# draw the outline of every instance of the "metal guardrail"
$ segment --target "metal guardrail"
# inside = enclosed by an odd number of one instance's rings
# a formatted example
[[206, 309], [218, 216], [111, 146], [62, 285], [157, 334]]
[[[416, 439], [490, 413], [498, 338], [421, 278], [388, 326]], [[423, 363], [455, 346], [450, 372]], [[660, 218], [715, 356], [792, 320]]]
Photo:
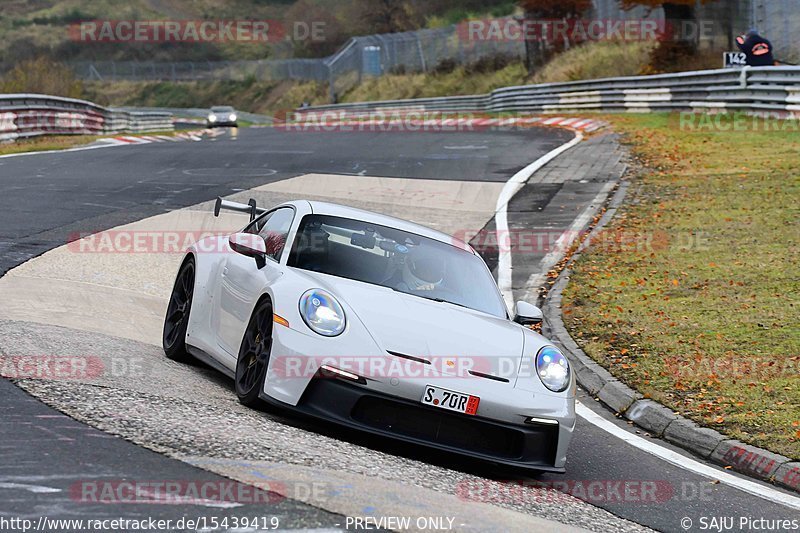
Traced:
[[300, 117], [312, 113], [338, 111], [353, 115], [383, 111], [516, 112], [558, 113], [596, 111], [625, 111], [636, 112], [690, 110], [716, 110], [778, 112], [800, 117], [800, 67], [747, 67], [740, 70], [726, 69], [643, 76], [612, 78], [571, 82], [509, 87], [498, 89], [486, 95], [460, 96], [323, 105], [297, 109], [296, 114]]
[[172, 114], [162, 112], [133, 112], [102, 107], [84, 100], [36, 94], [0, 94], [0, 141], [12, 141], [16, 139], [52, 134], [91, 134], [96, 135], [108, 133], [161, 131], [173, 129]]

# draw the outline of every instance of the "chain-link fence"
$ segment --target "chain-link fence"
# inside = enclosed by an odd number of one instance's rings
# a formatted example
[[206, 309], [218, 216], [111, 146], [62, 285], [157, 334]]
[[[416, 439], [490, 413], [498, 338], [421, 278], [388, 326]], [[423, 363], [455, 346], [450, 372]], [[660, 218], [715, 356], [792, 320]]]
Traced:
[[[425, 72], [442, 67], [446, 62], [452, 65], [466, 65], [488, 57], [504, 56], [519, 59], [525, 57], [524, 42], [518, 39], [465, 39], [464, 26], [453, 25], [443, 28], [422, 30], [410, 32], [353, 37], [333, 55], [326, 58], [200, 62], [158, 62], [114, 61], [72, 62], [71, 67], [80, 78], [88, 80], [175, 81], [210, 80], [244, 80], [250, 78], [261, 80], [310, 80], [329, 83], [332, 99], [348, 90], [367, 77], [389, 74]], [[503, 24], [517, 24], [511, 19], [504, 19]]]
[[118, 61], [72, 62], [70, 66], [79, 78], [88, 80], [105, 81], [116, 81], [121, 80], [138, 81], [244, 80], [252, 77], [258, 80], [312, 80], [324, 82], [328, 80], [328, 69], [324, 59], [289, 59], [287, 60], [263, 60], [188, 62], [156, 62]]
[[[469, 39], [466, 25], [390, 34], [381, 34], [353, 38], [333, 56], [326, 61], [330, 69], [331, 100], [367, 78], [387, 74], [418, 73], [461, 65], [474, 64], [482, 59], [501, 56], [519, 60], [525, 57], [525, 43], [520, 39]], [[518, 24], [512, 19], [502, 19], [502, 24]]]
[[[401, 33], [379, 34], [352, 38], [328, 58], [207, 62], [131, 62], [109, 61], [72, 63], [73, 68], [79, 77], [90, 80], [180, 81], [203, 80], [306, 80], [328, 83], [332, 101], [368, 77], [390, 74], [424, 72], [452, 66], [472, 64], [484, 58], [502, 56], [518, 59], [525, 58], [525, 44], [522, 38], [470, 38], [467, 26], [463, 24]], [[721, 0], [697, 6], [697, 19], [714, 22], [714, 32], [705, 38], [705, 45], [733, 49], [733, 37], [751, 27], [756, 27], [774, 43], [779, 60], [797, 62], [800, 48], [800, 0]], [[593, 18], [602, 20], [643, 19], [664, 20], [664, 10], [639, 7], [622, 11], [618, 0], [594, 0]], [[509, 17], [495, 22], [506, 31], [518, 22]]]

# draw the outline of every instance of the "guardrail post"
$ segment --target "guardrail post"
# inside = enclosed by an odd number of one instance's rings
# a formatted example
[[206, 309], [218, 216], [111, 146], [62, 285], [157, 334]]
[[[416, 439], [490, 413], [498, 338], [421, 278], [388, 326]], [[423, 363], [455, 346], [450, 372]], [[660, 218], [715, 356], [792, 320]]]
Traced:
[[95, 76], [98, 81], [102, 81], [103, 79], [93, 64], [91, 65], [90, 66], [90, 74], [89, 78], [91, 79]]
[[747, 88], [748, 82], [747, 78], [749, 70], [752, 67], [748, 66], [746, 66], [741, 69], [740, 78], [739, 83], [740, 81], [740, 88], [745, 89]]
[[333, 65], [329, 63], [328, 68], [329, 90], [329, 100], [331, 104], [336, 104], [336, 97], [334, 84], [335, 82], [333, 70]]
[[418, 53], [420, 58], [422, 73], [427, 71], [425, 58], [421, 41], [419, 35], [415, 34]]

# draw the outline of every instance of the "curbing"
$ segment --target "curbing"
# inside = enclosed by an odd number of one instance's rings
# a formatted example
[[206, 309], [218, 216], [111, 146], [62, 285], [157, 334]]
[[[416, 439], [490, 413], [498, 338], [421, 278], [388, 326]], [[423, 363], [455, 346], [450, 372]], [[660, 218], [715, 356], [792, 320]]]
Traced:
[[709, 428], [705, 428], [686, 418], [680, 416], [673, 420], [669, 425], [664, 432], [664, 439], [672, 443], [685, 448], [705, 458], [710, 458], [711, 454], [722, 441], [725, 437], [718, 432]]
[[650, 433], [655, 436], [663, 436], [665, 430], [673, 421], [677, 419], [677, 415], [671, 410], [660, 404], [650, 399], [642, 399], [635, 402], [626, 412], [627, 418]]
[[775, 476], [782, 465], [783, 456], [762, 450], [753, 446], [732, 439], [722, 441], [715, 449], [712, 453], [712, 459], [716, 462], [723, 462], [727, 464], [736, 464], [741, 471], [746, 471], [752, 475], [769, 479]]
[[591, 237], [608, 223], [614, 216], [626, 195], [628, 184], [623, 181], [609, 202], [607, 210], [562, 271], [544, 300], [543, 312], [551, 340], [565, 352], [575, 372], [577, 380], [582, 388], [624, 418], [645, 430], [655, 437], [660, 437], [715, 464], [721, 465], [748, 476], [771, 482], [779, 486], [800, 493], [800, 462], [793, 461], [787, 457], [731, 439], [712, 429], [703, 427], [651, 399], [645, 399], [641, 394], [624, 384], [586, 354], [569, 334], [564, 325], [561, 312], [562, 294], [570, 276], [569, 264], [576, 260], [591, 242]]

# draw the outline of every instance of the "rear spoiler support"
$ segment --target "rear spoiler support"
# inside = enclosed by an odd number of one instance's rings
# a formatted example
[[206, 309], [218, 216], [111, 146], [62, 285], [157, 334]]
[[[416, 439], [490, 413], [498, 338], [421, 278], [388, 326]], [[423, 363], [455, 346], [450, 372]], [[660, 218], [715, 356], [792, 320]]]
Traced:
[[257, 207], [256, 200], [252, 198], [248, 200], [248, 204], [243, 204], [222, 199], [221, 197], [217, 197], [214, 208], [214, 216], [218, 218], [221, 210], [225, 210], [244, 213], [248, 213], [251, 221], [252, 221], [258, 216], [268, 211], [266, 209]]

